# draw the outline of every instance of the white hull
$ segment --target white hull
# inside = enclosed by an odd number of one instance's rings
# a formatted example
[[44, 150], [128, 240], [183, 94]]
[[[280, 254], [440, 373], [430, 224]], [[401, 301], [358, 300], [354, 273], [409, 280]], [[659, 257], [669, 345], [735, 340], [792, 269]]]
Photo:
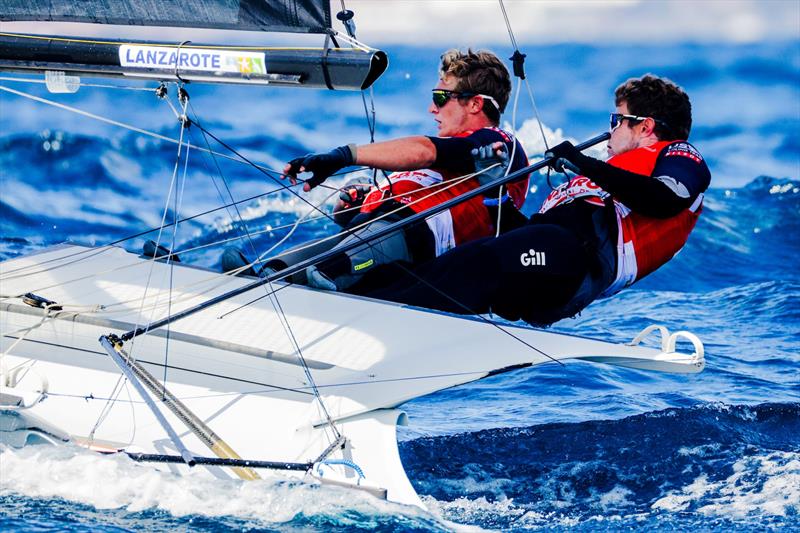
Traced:
[[[699, 372], [704, 366], [702, 347], [697, 340], [694, 354], [675, 353], [675, 336], [659, 350], [636, 346], [626, 346], [521, 327], [495, 325], [482, 321], [345, 295], [315, 291], [303, 287], [274, 284], [281, 313], [265, 289], [253, 290], [124, 344], [127, 351], [245, 459], [297, 462], [313, 461], [331, 442], [331, 431], [300, 364], [294, 342], [306, 360], [328, 412], [347, 441], [344, 449], [335, 451], [329, 459], [348, 459], [364, 469], [367, 484], [387, 490], [390, 501], [421, 505], [398, 459], [395, 424], [405, 416], [394, 408], [411, 399], [516, 366], [576, 358], [646, 369], [679, 372]], [[117, 248], [92, 249], [75, 246], [63, 246], [0, 264], [0, 339], [5, 355], [0, 362], [7, 398], [28, 394], [30, 406], [0, 426], [10, 440], [23, 441], [27, 426], [38, 426], [83, 443], [93, 434], [95, 444], [105, 443], [134, 452], [177, 454], [177, 450], [132, 387], [124, 386], [115, 403], [108, 402], [120, 380], [120, 372], [97, 340], [101, 335], [118, 334], [193, 306], [250, 281], [195, 268], [149, 261]], [[161, 410], [194, 454], [206, 456], [214, 455], [165, 408]], [[49, 313], [23, 303], [19, 296], [32, 292], [65, 307], [62, 311]], [[336, 466], [325, 473], [355, 483], [358, 476], [351, 468]], [[232, 469], [200, 466], [216, 476], [233, 477]], [[47, 389], [44, 401], [35, 402], [41, 389]], [[7, 413], [14, 408], [5, 400]], [[32, 442], [42, 433], [31, 433]]]

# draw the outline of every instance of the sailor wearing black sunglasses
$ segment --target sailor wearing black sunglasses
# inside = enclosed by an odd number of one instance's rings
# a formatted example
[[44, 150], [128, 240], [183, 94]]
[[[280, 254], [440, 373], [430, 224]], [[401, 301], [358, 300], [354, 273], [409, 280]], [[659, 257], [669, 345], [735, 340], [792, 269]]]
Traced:
[[[510, 172], [526, 167], [528, 162], [522, 146], [509, 134], [497, 127], [511, 91], [510, 76], [502, 61], [490, 52], [449, 50], [442, 57], [439, 80], [432, 92], [432, 101], [428, 109], [437, 125], [437, 135], [409, 137], [366, 145], [345, 145], [325, 153], [311, 154], [293, 159], [284, 168], [284, 175], [296, 184], [299, 173], [310, 172], [303, 189], [309, 191], [343, 168], [358, 165], [393, 171], [386, 185], [369, 189], [355, 185], [347, 187], [337, 208], [347, 207], [357, 214], [349, 219], [337, 214], [337, 220], [344, 222], [348, 228], [359, 227], [357, 234], [344, 237], [342, 245], [356, 239], [361, 239], [395, 221], [456, 197], [479, 186], [480, 178], [461, 178], [476, 171], [472, 151], [486, 144], [501, 143], [514, 158], [505, 168]], [[506, 204], [520, 208], [528, 191], [528, 180], [526, 176], [488, 198], [474, 198], [429, 218], [426, 222], [394, 234], [370, 246], [359, 247], [310, 268], [306, 273], [310, 285], [331, 290], [349, 290], [368, 272], [380, 265], [398, 261], [414, 264], [431, 259], [461, 244], [494, 234], [497, 210]]]
[[[710, 182], [710, 172], [698, 150], [687, 141], [692, 122], [690, 100], [684, 91], [668, 80], [648, 75], [622, 83], [615, 93], [616, 110], [611, 116], [607, 163], [584, 155], [568, 141], [553, 147], [548, 154], [556, 170], [572, 169], [579, 173], [552, 191], [538, 212], [518, 227], [494, 239], [481, 239], [458, 248], [416, 269], [413, 276], [404, 276], [390, 286], [371, 292], [370, 296], [462, 314], [466, 307], [477, 313], [493, 312], [505, 318], [544, 325], [577, 313], [597, 298], [614, 294], [662, 266], [683, 247], [701, 212], [703, 194]], [[431, 284], [440, 291], [430, 291]]]

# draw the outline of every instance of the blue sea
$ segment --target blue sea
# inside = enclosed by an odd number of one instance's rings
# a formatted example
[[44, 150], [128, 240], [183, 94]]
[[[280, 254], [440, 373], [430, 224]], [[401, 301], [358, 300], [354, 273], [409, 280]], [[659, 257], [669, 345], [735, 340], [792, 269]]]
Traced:
[[[625, 343], [651, 322], [694, 332], [705, 342], [707, 365], [704, 373], [688, 376], [649, 373], [590, 364], [547, 365], [504, 374], [414, 400], [404, 405], [411, 425], [400, 429], [400, 452], [406, 471], [429, 511], [392, 504], [338, 490], [293, 483], [185, 480], [113, 459], [65, 450], [0, 450], [0, 529], [7, 531], [137, 531], [450, 530], [468, 527], [520, 531], [601, 530], [722, 531], [800, 530], [800, 41], [788, 43], [617, 47], [570, 45], [527, 47], [527, 73], [549, 142], [586, 139], [606, 129], [614, 87], [629, 77], [651, 72], [673, 79], [690, 93], [695, 114], [691, 139], [708, 160], [713, 179], [702, 216], [687, 246], [670, 264], [628, 290], [555, 325], [553, 329]], [[181, 223], [174, 237], [166, 230], [161, 241], [184, 252], [182, 260], [219, 269], [220, 241], [241, 235], [243, 219], [259, 250], [278, 243], [309, 208], [287, 192], [254, 167], [200, 151], [200, 147], [231, 154], [194, 126], [185, 135], [193, 146], [176, 167], [176, 144], [9, 93], [0, 91], [0, 258], [7, 259], [65, 241], [89, 244], [111, 243], [173, 220], [209, 212]], [[292, 157], [370, 138], [360, 93], [189, 85], [191, 118], [249, 159], [276, 170]], [[426, 112], [441, 50], [429, 48], [389, 47], [390, 69], [375, 86], [376, 141], [411, 134], [435, 134], [434, 122]], [[180, 133], [175, 112], [141, 83], [86, 78], [84, 83], [124, 85], [135, 89], [84, 87], [75, 94], [49, 94], [42, 85], [4, 80], [1, 85], [175, 139]], [[506, 112], [533, 160], [545, 147], [524, 85], [516, 112]], [[331, 221], [309, 217], [279, 248], [334, 231]], [[544, 176], [536, 174], [526, 210], [532, 211], [548, 189]], [[139, 252], [144, 235], [119, 244]], [[318, 189], [308, 197], [318, 204], [330, 193]], [[174, 175], [180, 195], [167, 196]], [[168, 98], [177, 107], [174, 86]]]

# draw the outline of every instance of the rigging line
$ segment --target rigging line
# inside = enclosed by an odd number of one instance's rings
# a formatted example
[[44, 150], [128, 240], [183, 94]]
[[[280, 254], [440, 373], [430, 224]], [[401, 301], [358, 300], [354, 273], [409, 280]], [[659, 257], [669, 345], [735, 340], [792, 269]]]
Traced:
[[[118, 85], [98, 84], [78, 82], [79, 87], [101, 88], [127, 90], [153, 92], [153, 87], [130, 86]], [[47, 84], [46, 80], [42, 79], [20, 78], [8, 76], [0, 76], [0, 81], [5, 81], [38, 84]]]
[[[512, 58], [515, 62], [515, 74], [517, 74], [517, 67], [516, 62], [518, 59], [524, 62], [524, 55], [520, 51], [514, 35], [512, 27], [505, 8], [503, 0], [498, 0], [504, 19], [511, 43], [516, 52]], [[545, 133], [544, 129], [531, 87], [527, 79], [524, 75], [524, 68], [520, 62], [521, 76], [525, 81], [531, 102], [545, 148], [545, 152], [549, 150], [548, 142]]]
[[[270, 299], [274, 299], [276, 305], [280, 312], [279, 313], [286, 325], [286, 329], [289, 337], [301, 363], [305, 374], [308, 380], [308, 384], [312, 389], [314, 396], [326, 419], [329, 427], [338, 441], [342, 436], [335, 424], [323, 400], [316, 383], [306, 362], [299, 344], [290, 325], [287, 317], [274, 291]], [[272, 290], [272, 282], [268, 290]]]
[[[521, 91], [521, 84], [518, 79], [512, 110], [511, 134], [512, 142], [512, 149], [509, 158], [508, 165], [505, 170], [504, 177], [508, 175], [510, 171], [516, 155], [518, 141], [516, 133], [516, 120], [518, 105], [519, 95]], [[504, 190], [507, 189], [507, 186], [500, 186], [498, 189], [497, 207], [496, 230], [495, 237], [499, 237], [501, 228], [501, 220]]]
[[[105, 117], [64, 104], [33, 95], [0, 85], [0, 90], [68, 111], [102, 122], [119, 127], [174, 144], [181, 141], [125, 123]], [[259, 169], [262, 173], [273, 173], [277, 175], [282, 175], [281, 173], [258, 164], [248, 159], [244, 160], [219, 152], [214, 152], [215, 155], [240, 163], [249, 165]], [[195, 149], [205, 152], [207, 150], [203, 148], [195, 147]], [[291, 187], [278, 183], [285, 188]]]
[[[544, 129], [543, 123], [540, 117], [540, 115], [529, 80], [525, 77], [525, 82], [531, 103], [536, 117], [539, 130], [542, 137], [543, 143], [545, 147], [545, 152], [549, 151], [549, 144]], [[548, 171], [549, 173], [549, 166]]]
[[116, 402], [122, 390], [121, 384], [125, 378], [124, 374], [120, 373], [117, 381], [111, 393], [107, 399], [94, 425], [89, 433], [88, 438], [90, 442], [94, 442], [94, 436], [98, 428], [105, 420], [110, 413], [112, 407]]
[[[87, 257], [75, 261], [87, 259], [104, 252], [116, 245], [157, 231], [162, 228], [154, 227], [101, 245], [37, 263], [8, 270], [4, 270], [0, 277], [0, 281], [5, 281], [33, 274], [44, 273], [50, 269], [41, 270], [33, 273], [12, 276], [6, 275], [39, 267], [43, 265], [77, 256], [86, 255]], [[246, 198], [235, 202], [237, 205], [275, 194], [288, 188], [293, 185], [282, 185], [275, 189]], [[225, 204], [181, 219], [177, 222], [182, 223], [231, 207], [232, 204]], [[332, 176], [339, 176], [364, 171], [366, 167], [333, 174]], [[260, 231], [262, 233], [290, 227], [292, 223], [269, 230]], [[184, 253], [203, 248], [201, 247], [172, 252], [175, 254]], [[222, 244], [240, 238], [236, 237], [228, 240], [217, 241], [216, 244]], [[193, 149], [205, 152], [207, 151], [195, 145]], [[313, 217], [308, 222], [318, 220], [323, 216]], [[67, 266], [74, 263], [70, 262], [59, 266]], [[172, 222], [163, 227], [170, 227]], [[342, 189], [337, 189], [332, 192], [338, 192]], [[211, 242], [208, 246], [215, 244]], [[354, 207], [349, 209], [358, 209]]]
[[[191, 142], [187, 142], [186, 154], [184, 160], [184, 166], [182, 180], [179, 179], [181, 190], [177, 192], [178, 183], [175, 184], [176, 189], [173, 212], [173, 219], [172, 236], [170, 250], [174, 250], [176, 245], [176, 239], [178, 226], [177, 219], [182, 205], [187, 179], [190, 150]], [[170, 335], [171, 329], [168, 325], [166, 333], [165, 348], [165, 361], [162, 385], [162, 401], [166, 400], [167, 391], [166, 387], [167, 383], [167, 373], [169, 354]], [[167, 315], [171, 315], [173, 300], [174, 268], [175, 262], [172, 254], [165, 259], [170, 268], [169, 277], [169, 295], [167, 309]], [[186, 104], [189, 101], [187, 95]], [[186, 109], [184, 105], [184, 114]]]
[[[263, 286], [265, 291], [283, 324], [287, 334], [293, 345], [308, 381], [311, 386], [318, 404], [322, 410], [330, 428], [337, 440], [341, 438], [341, 435], [336, 427], [322, 398], [320, 395], [313, 377], [290, 325], [287, 317], [273, 289], [271, 281], [268, 281], [269, 287]], [[246, 242], [249, 244], [253, 254], [257, 254], [256, 248], [239, 211], [238, 206], [234, 206], [239, 221], [245, 234]], [[234, 151], [208, 131], [197, 121], [198, 126], [203, 134], [204, 140], [207, 133], [219, 143]], [[233, 197], [223, 175], [223, 183], [232, 201]], [[313, 209], [322, 212], [320, 208], [306, 201]], [[299, 197], [301, 196], [291, 189], [286, 189]]]
[[503, 0], [499, 0], [500, 7], [503, 15], [512, 45], [516, 51], [518, 48], [511, 26], [504, 4]]
[[[265, 286], [265, 291], [273, 291], [270, 300], [281, 318], [281, 322], [285, 325], [286, 332], [294, 347], [307, 379], [313, 390], [317, 402], [337, 440], [341, 437], [340, 433], [334, 424], [325, 404], [320, 395], [315, 382], [309, 368], [283, 309], [271, 284], [268, 290]], [[255, 256], [257, 252], [255, 245], [238, 207], [234, 203], [234, 208], [241, 228], [244, 233], [244, 238], [249, 245]], [[291, 236], [302, 220], [301, 218], [288, 234], [281, 240], [272, 247], [267, 250], [265, 254], [270, 252]], [[223, 184], [231, 200], [233, 200], [233, 196], [225, 178], [217, 164]], [[201, 128], [201, 132], [206, 143], [208, 142], [204, 128]], [[306, 214], [310, 214], [313, 210], [309, 210]]]
[[[262, 259], [273, 251], [291, 237], [301, 223], [307, 223], [303, 221], [314, 211], [314, 209], [310, 209], [292, 225], [290, 231], [276, 243], [258, 256], [258, 261], [261, 263], [267, 262]], [[334, 195], [339, 191], [334, 191], [325, 198], [325, 199], [316, 206], [318, 208], [325, 203]], [[308, 222], [322, 218], [323, 217], [315, 217], [311, 220], [307, 221]], [[278, 254], [275, 258], [279, 257], [283, 254]], [[347, 211], [343, 210], [339, 213]]]
[[[173, 189], [174, 187], [177, 196], [177, 185], [176, 181], [182, 152], [184, 135], [188, 125], [188, 121], [182, 121], [180, 124], [180, 131], [174, 168], [169, 187], [169, 192], [165, 203], [161, 221], [161, 226], [157, 235], [156, 242], [156, 251], [160, 243], [162, 234], [165, 224]], [[144, 307], [158, 254], [154, 253], [152, 258], [149, 262], [150, 266], [136, 319], [137, 328], [144, 311]], [[159, 298], [160, 299], [161, 291], [157, 291], [155, 303], [151, 309], [150, 322], [152, 321]], [[129, 353], [130, 360], [135, 361], [134, 352], [136, 344], [132, 343]], [[183, 114], [185, 115], [187, 99], [183, 106]], [[171, 262], [171, 256], [167, 256], [167, 261]], [[146, 335], [149, 328], [146, 328], [144, 334]]]
[[[533, 366], [535, 363], [522, 363], [518, 366], [514, 365], [500, 369], [490, 369], [417, 375], [410, 375], [358, 381], [345, 381], [329, 383], [318, 385], [318, 389], [329, 389], [348, 386], [373, 385], [380, 383], [391, 383], [409, 381], [416, 381], [474, 375], [480, 375], [487, 377], [494, 375], [505, 369], [518, 369]], [[226, 397], [231, 396], [245, 396], [277, 392], [269, 388], [259, 389], [241, 391], [200, 394], [189, 396], [181, 396], [180, 400], [191, 400]], [[288, 388], [280, 392], [291, 392], [312, 395], [306, 392], [311, 386]], [[48, 393], [48, 395], [85, 398], [85, 396], [60, 393]], [[94, 397], [95, 400], [103, 400], [99, 397]], [[538, 364], [546, 364], [546, 361]], [[560, 360], [555, 360], [562, 364]]]
[[[376, 116], [374, 102], [374, 94], [372, 84], [369, 88], [369, 97], [371, 108], [371, 117], [370, 112], [367, 106], [367, 101], [365, 92], [362, 88], [361, 94], [366, 120], [370, 136], [370, 144], [374, 143], [374, 138], [376, 123]], [[344, 0], [340, 0], [342, 11], [336, 16], [344, 25], [348, 36], [355, 40], [356, 37], [355, 25], [353, 20], [354, 16], [353, 12], [347, 10]], [[377, 173], [377, 169], [375, 169], [375, 176]], [[350, 45], [355, 47], [355, 43]]]
[[[212, 156], [216, 168], [231, 201], [228, 205], [232, 205], [236, 214], [236, 217], [229, 211], [227, 211], [231, 220], [237, 220], [241, 230], [245, 234], [238, 237], [245, 240], [249, 245], [253, 254], [257, 256], [257, 251], [254, 244], [250, 231], [240, 211], [225, 177], [216, 159]], [[207, 137], [205, 129], [200, 126], [199, 121], [197, 121], [199, 127], [204, 141], [210, 149], [210, 144]], [[291, 232], [268, 251], [270, 251], [283, 242], [293, 233], [297, 226], [297, 221]], [[226, 200], [214, 180], [214, 185], [220, 195], [222, 202]], [[192, 112], [196, 118], [198, 116], [193, 107]]]
[[[216, 157], [211, 152], [211, 158], [215, 166], [216, 172], [224, 184], [230, 198], [230, 202], [226, 204], [226, 199], [216, 180], [212, 177], [212, 182], [227, 214], [232, 221], [237, 219], [229, 209], [233, 207], [240, 223], [246, 232], [247, 228], [239, 211], [238, 206], [228, 185], [223, 172]], [[201, 130], [201, 136], [206, 146], [210, 151], [211, 147], [205, 133]], [[190, 108], [194, 117], [198, 116], [193, 106], [190, 101]], [[275, 192], [282, 190], [276, 189]], [[236, 237], [241, 239], [241, 236]]]

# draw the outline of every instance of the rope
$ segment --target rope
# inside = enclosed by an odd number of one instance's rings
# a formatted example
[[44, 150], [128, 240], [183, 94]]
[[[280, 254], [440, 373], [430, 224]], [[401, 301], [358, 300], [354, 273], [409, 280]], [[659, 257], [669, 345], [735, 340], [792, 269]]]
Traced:
[[512, 45], [515, 50], [519, 50], [511, 27], [511, 25], [504, 5], [503, 0], [499, 0], [500, 7], [504, 18], [505, 22], [509, 35], [510, 40]]
[[319, 477], [323, 477], [323, 473], [321, 467], [324, 466], [340, 465], [349, 467], [357, 473], [359, 477], [357, 484], [361, 484], [360, 483], [362, 479], [366, 479], [363, 471], [355, 462], [345, 459], [329, 459], [318, 462], [316, 465], [316, 470], [319, 476]]
[[[138, 91], [151, 92], [152, 88], [148, 87], [101, 84], [77, 82], [77, 85], [81, 87], [101, 88]], [[5, 81], [38, 84], [47, 84], [46, 80], [5, 76], [0, 76], [0, 81]]]
[[[163, 231], [174, 186], [177, 196], [177, 188], [176, 181], [183, 145], [184, 147], [183, 139], [187, 126], [188, 122], [181, 122], [176, 158], [166, 200], [162, 214], [161, 225], [156, 240], [156, 251], [160, 244], [162, 231]], [[150, 285], [155, 264], [157, 253], [154, 253], [150, 261], [150, 266], [141, 301], [139, 311], [137, 314], [136, 323], [137, 328], [139, 327], [141, 318], [144, 312], [144, 305]], [[135, 361], [134, 352], [136, 343], [132, 343], [129, 353], [130, 360]], [[150, 318], [148, 322], [152, 322], [152, 318], [155, 312], [155, 305], [150, 311]], [[186, 106], [189, 104], [187, 99], [183, 105], [183, 113], [185, 116]], [[162, 291], [158, 291], [156, 298], [157, 302]], [[166, 259], [170, 262], [171, 256]], [[170, 296], [172, 289], [170, 283]]]
[[517, 77], [525, 80], [528, 92], [534, 112], [545, 147], [545, 151], [549, 150], [548, 144], [544, 130], [542, 121], [535, 100], [533, 92], [524, 72], [524, 62], [525, 54], [521, 53], [517, 44], [510, 21], [505, 8], [503, 0], [498, 0], [500, 7], [506, 26], [512, 46], [516, 52], [511, 58], [514, 62], [514, 72]]
[[[138, 133], [144, 135], [174, 144], [181, 141], [125, 123], [105, 117], [64, 104], [26, 93], [0, 85], [0, 90], [26, 98], [89, 118]], [[273, 170], [255, 163], [249, 160], [244, 160], [214, 151], [213, 154], [217, 156], [241, 163], [247, 164], [258, 168], [261, 172], [282, 175], [281, 172]], [[198, 150], [206, 152], [209, 150], [195, 147]], [[283, 186], [283, 190], [290, 186]]]
[[[172, 237], [171, 241], [170, 250], [174, 250], [176, 245], [176, 240], [178, 225], [178, 214], [181, 210], [187, 178], [190, 149], [191, 143], [188, 142], [184, 162], [183, 174], [181, 180], [181, 189], [179, 193], [176, 189], [173, 213]], [[173, 255], [171, 254], [165, 259], [170, 268], [169, 287], [169, 294], [167, 311], [167, 315], [171, 315], [173, 300], [174, 266]], [[162, 385], [162, 400], [164, 400], [166, 395], [167, 373], [169, 354], [170, 328], [168, 325], [167, 330], [165, 346], [165, 361]], [[184, 95], [183, 100], [183, 113], [181, 122], [183, 131], [187, 128], [189, 123], [186, 119], [186, 109], [189, 103], [188, 95]], [[178, 159], [180, 158], [180, 150], [179, 148]], [[156, 250], [159, 248], [157, 242]], [[154, 255], [154, 260], [157, 253], [157, 251]], [[178, 183], [175, 184], [177, 190]]]

